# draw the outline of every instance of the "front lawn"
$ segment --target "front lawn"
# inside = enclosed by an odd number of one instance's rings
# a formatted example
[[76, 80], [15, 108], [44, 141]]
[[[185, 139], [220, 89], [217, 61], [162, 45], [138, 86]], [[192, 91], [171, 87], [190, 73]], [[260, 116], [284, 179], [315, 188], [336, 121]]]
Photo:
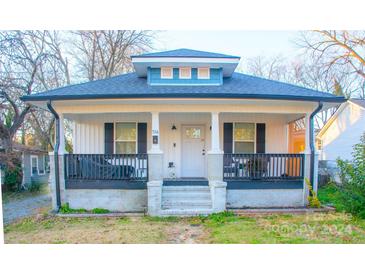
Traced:
[[208, 217], [176, 218], [133, 217], [115, 218], [64, 218], [45, 215], [29, 218], [5, 227], [5, 243], [11, 243], [365, 243], [365, 221], [356, 219], [349, 215], [342, 213], [323, 213], [299, 215], [271, 215], [250, 217], [236, 216], [229, 213], [215, 214]]

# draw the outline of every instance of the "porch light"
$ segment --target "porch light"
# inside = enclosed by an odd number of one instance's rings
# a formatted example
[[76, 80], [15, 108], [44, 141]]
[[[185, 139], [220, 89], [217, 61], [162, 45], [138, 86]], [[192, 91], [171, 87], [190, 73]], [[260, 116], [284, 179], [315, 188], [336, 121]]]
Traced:
[[177, 126], [176, 128], [175, 124], [173, 124], [171, 130], [177, 130]]

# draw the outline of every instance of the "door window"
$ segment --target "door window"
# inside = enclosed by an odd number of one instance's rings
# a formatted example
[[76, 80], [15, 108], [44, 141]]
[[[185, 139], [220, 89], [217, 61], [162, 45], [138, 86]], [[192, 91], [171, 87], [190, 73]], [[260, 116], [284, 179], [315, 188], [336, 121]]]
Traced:
[[201, 137], [201, 128], [193, 127], [189, 127], [191, 128], [186, 128], [185, 130], [185, 134], [186, 138], [193, 139], [200, 139]]

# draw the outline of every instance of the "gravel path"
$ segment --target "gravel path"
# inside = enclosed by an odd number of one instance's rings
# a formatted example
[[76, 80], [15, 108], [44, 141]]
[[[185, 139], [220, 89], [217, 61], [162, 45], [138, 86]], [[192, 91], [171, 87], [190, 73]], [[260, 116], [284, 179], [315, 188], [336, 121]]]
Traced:
[[38, 209], [52, 205], [51, 204], [51, 198], [49, 194], [31, 197], [20, 200], [10, 202], [3, 204], [3, 212], [4, 224], [8, 224], [17, 220], [31, 215], [36, 214]]

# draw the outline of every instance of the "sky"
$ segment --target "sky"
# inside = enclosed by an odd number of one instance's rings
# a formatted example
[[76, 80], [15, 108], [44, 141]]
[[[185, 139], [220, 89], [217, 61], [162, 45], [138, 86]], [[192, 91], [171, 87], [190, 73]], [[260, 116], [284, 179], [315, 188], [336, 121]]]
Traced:
[[264, 56], [272, 56], [281, 55], [290, 57], [298, 55], [301, 52], [294, 42], [298, 39], [299, 32], [295, 31], [162, 31], [158, 34], [157, 41], [154, 46], [156, 51], [171, 50], [171, 49], [186, 48], [241, 56], [243, 60], [249, 58], [261, 55]]

